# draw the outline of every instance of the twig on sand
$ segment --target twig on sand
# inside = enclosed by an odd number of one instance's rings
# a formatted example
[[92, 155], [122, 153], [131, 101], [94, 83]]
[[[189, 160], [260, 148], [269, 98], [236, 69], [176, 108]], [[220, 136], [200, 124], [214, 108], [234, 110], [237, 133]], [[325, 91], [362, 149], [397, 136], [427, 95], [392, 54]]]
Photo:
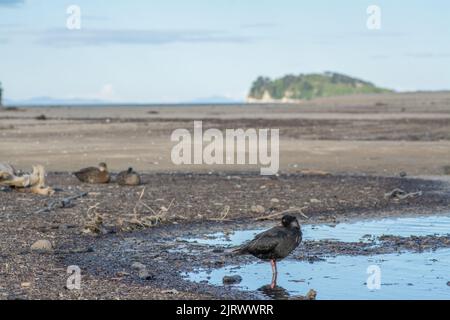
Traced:
[[[136, 229], [136, 226], [140, 228], [152, 227], [163, 221], [168, 221], [167, 215], [169, 211], [174, 204], [175, 198], [173, 198], [168, 207], [161, 207], [158, 212], [154, 210], [142, 200], [145, 194], [145, 186], [141, 192], [139, 198], [136, 203], [133, 209], [133, 212], [130, 219], [119, 219], [118, 223], [123, 231], [130, 231]], [[151, 211], [152, 215], [143, 214], [139, 212], [139, 205]]]
[[55, 253], [62, 254], [78, 254], [89, 253], [93, 252], [93, 248], [91, 247], [80, 247], [82, 248], [78, 248], [63, 250], [55, 250]]
[[88, 215], [90, 214], [92, 210], [97, 209], [100, 204], [101, 203], [96, 203], [95, 205], [91, 206], [90, 205], [87, 211], [87, 215]]
[[307, 207], [303, 207], [299, 208], [295, 207], [293, 208], [289, 208], [289, 209], [266, 216], [263, 216], [255, 218], [254, 220], [260, 221], [267, 220], [272, 220], [278, 218], [283, 215], [291, 213], [292, 214], [297, 214], [297, 213], [304, 217], [304, 218], [309, 219], [309, 217], [303, 213], [303, 210], [309, 208]]
[[423, 195], [422, 191], [414, 192], [407, 193], [407, 192], [401, 189], [397, 188], [391, 191], [392, 192], [385, 193], [384, 198], [386, 199], [403, 200], [405, 199], [419, 197]]
[[225, 221], [229, 221], [231, 220], [227, 219], [226, 218], [230, 210], [230, 206], [226, 205], [228, 206], [225, 206], [220, 217], [218, 218], [210, 218], [207, 220], [214, 221], [218, 221], [220, 222]]
[[87, 211], [86, 217], [84, 220], [83, 232], [86, 233], [99, 234], [108, 230], [103, 226], [103, 219], [104, 219], [103, 215], [98, 212], [97, 210], [100, 203], [96, 203], [95, 205], [89, 207]]
[[142, 203], [141, 201], [143, 197], [144, 193], [145, 195], [145, 190], [146, 188], [144, 187], [141, 192], [138, 200], [135, 205], [133, 209], [133, 213], [136, 215], [137, 214], [137, 210], [136, 210], [139, 204]]
[[84, 192], [79, 194], [50, 202], [48, 206], [34, 212], [36, 214], [44, 213], [52, 211], [57, 208], [66, 208], [71, 206], [72, 202], [73, 201], [86, 196], [88, 195], [88, 192]]
[[167, 211], [165, 212], [169, 211], [175, 200], [175, 198], [173, 198], [168, 207], [165, 211]]
[[149, 206], [145, 203], [143, 202], [141, 202], [142, 205], [153, 213], [153, 215], [157, 215], [157, 213]]

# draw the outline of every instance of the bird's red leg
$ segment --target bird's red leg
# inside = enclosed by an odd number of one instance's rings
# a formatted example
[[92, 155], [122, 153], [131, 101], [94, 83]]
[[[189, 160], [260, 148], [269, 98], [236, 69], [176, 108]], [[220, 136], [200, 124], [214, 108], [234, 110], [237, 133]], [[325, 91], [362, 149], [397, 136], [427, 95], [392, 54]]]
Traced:
[[272, 272], [273, 273], [272, 278], [271, 289], [274, 289], [276, 287], [277, 277], [277, 271], [276, 260], [271, 260]]

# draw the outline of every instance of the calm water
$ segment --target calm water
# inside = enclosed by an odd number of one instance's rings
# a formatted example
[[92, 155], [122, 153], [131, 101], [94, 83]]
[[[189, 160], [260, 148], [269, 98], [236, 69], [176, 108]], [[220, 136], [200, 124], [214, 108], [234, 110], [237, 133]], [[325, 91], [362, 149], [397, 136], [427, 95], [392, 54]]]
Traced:
[[[283, 288], [285, 295], [304, 295], [310, 289], [317, 290], [317, 299], [450, 299], [450, 288], [447, 284], [450, 279], [450, 249], [441, 249], [434, 252], [391, 254], [368, 256], [341, 256], [326, 258], [326, 260], [312, 263], [291, 260], [287, 259], [279, 263], [278, 285]], [[386, 235], [408, 236], [441, 235], [450, 234], [450, 215], [406, 218], [392, 218], [339, 224], [333, 227], [325, 225], [307, 225], [303, 227], [305, 239], [314, 240], [333, 239], [339, 241], [358, 241], [368, 234], [375, 236]], [[185, 276], [192, 281], [206, 281], [215, 285], [222, 285], [222, 276], [238, 274], [244, 279], [237, 287], [243, 290], [256, 290], [270, 283], [271, 277], [270, 263], [256, 262], [248, 265], [238, 266], [230, 266], [210, 271], [198, 270]], [[203, 244], [223, 246], [234, 246], [252, 238], [259, 230], [243, 230], [227, 236], [217, 233], [206, 239], [190, 239]], [[381, 287], [377, 290], [369, 290], [366, 284], [368, 277], [367, 268], [372, 265], [379, 266], [381, 273]]]
[[[282, 287], [291, 295], [304, 295], [310, 289], [317, 290], [317, 299], [450, 299], [450, 288], [447, 284], [450, 279], [450, 249], [442, 249], [435, 252], [379, 255], [369, 257], [365, 256], [340, 256], [315, 263], [301, 262], [289, 260], [281, 261], [278, 265], [278, 286]], [[191, 281], [199, 281], [206, 280], [213, 285], [222, 285], [222, 279], [224, 275], [240, 275], [243, 280], [238, 286], [244, 290], [257, 290], [271, 281], [271, 268], [269, 263], [254, 263], [240, 267], [232, 266], [214, 270], [211, 272], [201, 271], [187, 275]], [[381, 286], [379, 290], [368, 290], [366, 283], [368, 278], [367, 269], [370, 265], [376, 265], [380, 267], [381, 273]]]
[[[435, 216], [396, 218], [388, 218], [376, 220], [371, 220], [348, 223], [340, 223], [334, 226], [328, 225], [302, 225], [303, 240], [334, 240], [344, 242], [350, 242], [367, 241], [367, 234], [376, 237], [383, 235], [392, 235], [406, 237], [410, 236], [445, 235], [450, 233], [450, 215], [439, 215]], [[235, 246], [251, 239], [258, 233], [266, 229], [254, 229], [252, 230], [240, 230], [230, 234], [218, 233], [210, 234], [202, 238], [191, 238], [183, 239], [195, 243], [217, 246]]]

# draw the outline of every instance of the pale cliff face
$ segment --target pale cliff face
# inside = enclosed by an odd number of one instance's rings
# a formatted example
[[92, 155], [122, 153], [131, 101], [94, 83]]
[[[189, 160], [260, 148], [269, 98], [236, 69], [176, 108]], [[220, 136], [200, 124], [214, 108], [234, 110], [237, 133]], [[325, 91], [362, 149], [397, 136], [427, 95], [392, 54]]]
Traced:
[[247, 103], [296, 103], [301, 101], [302, 100], [294, 99], [289, 98], [292, 96], [292, 92], [288, 91], [286, 92], [285, 96], [281, 99], [276, 99], [272, 98], [269, 92], [265, 91], [261, 99], [256, 98], [248, 96], [246, 100]]
[[248, 96], [246, 100], [247, 102], [248, 103], [271, 103], [279, 101], [280, 100], [273, 99], [268, 91], [265, 91], [261, 99], [256, 98]]
[[358, 94], [377, 93], [383, 93], [392, 92], [392, 90], [375, 86], [373, 83], [339, 73], [329, 72], [317, 73], [293, 75], [287, 75], [280, 78], [272, 79], [268, 77], [258, 77], [252, 84], [247, 102], [254, 103], [298, 103], [316, 98]]

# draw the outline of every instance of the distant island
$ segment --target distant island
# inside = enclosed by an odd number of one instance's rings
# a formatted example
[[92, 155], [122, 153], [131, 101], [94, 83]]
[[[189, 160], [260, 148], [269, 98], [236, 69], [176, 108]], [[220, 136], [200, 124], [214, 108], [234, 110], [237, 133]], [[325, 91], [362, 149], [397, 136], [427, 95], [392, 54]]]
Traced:
[[267, 77], [258, 77], [253, 83], [246, 101], [250, 103], [261, 102], [283, 102], [287, 103], [302, 100], [307, 100], [319, 97], [326, 97], [356, 94], [381, 93], [394, 92], [391, 90], [378, 87], [369, 82], [342, 74], [331, 72], [294, 75], [289, 75], [273, 80]]
[[0, 108], [3, 107], [3, 99], [2, 101], [3, 97], [2, 99], [3, 92], [2, 85], [0, 81]]

